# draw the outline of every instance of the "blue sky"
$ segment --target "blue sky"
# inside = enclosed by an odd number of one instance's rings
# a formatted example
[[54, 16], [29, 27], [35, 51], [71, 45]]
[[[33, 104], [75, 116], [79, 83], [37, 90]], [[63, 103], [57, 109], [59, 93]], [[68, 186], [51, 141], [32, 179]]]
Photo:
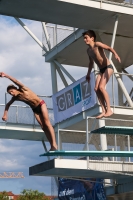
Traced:
[[[1, 67], [0, 71], [2, 71], [18, 79], [34, 91], [35, 93], [43, 95], [52, 95], [51, 83], [50, 66], [48, 63], [45, 63], [45, 59], [42, 55], [42, 50], [20, 25], [18, 23], [13, 17], [7, 17], [0, 15], [0, 53]], [[19, 194], [24, 188], [29, 189], [37, 189], [41, 192], [43, 192], [49, 196], [51, 192], [51, 178], [47, 177], [29, 177], [29, 167], [42, 162], [46, 160], [46, 159], [42, 157], [40, 159], [39, 154], [44, 152], [41, 142], [20, 141], [16, 140], [8, 140], [0, 139], [0, 173], [5, 172], [3, 171], [10, 172], [12, 171], [17, 172], [23, 172], [25, 179], [0, 179], [0, 191], [4, 190]], [[42, 23], [23, 19], [23, 21], [38, 38], [42, 41], [42, 29], [41, 24]], [[7, 85], [12, 84], [9, 80], [3, 77], [0, 81], [0, 104], [5, 103], [5, 92]], [[82, 68], [82, 69], [69, 66], [66, 67], [72, 75], [77, 79], [85, 75], [87, 69]], [[63, 86], [61, 81], [59, 78], [59, 88], [61, 89]]]

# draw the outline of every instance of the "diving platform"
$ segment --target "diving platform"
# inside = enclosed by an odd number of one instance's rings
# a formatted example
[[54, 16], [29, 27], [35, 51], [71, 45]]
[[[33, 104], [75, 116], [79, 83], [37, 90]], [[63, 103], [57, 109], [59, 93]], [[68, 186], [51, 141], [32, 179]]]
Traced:
[[50, 160], [31, 167], [29, 169], [29, 175], [34, 176], [47, 176], [68, 177], [73, 177], [78, 178], [80, 175], [80, 178], [100, 178], [111, 179], [124, 178], [133, 176], [133, 167], [132, 163], [120, 162], [114, 162], [116, 163], [110, 162], [89, 160], [89, 168], [87, 168], [87, 161], [85, 160], [62, 159], [56, 159], [58, 158], [51, 160]]
[[98, 129], [96, 129], [90, 132], [92, 133], [107, 134], [113, 134], [128, 135], [133, 135], [133, 127], [126, 127], [118, 126], [120, 127], [116, 126], [106, 126], [102, 127]]
[[[104, 25], [108, 23], [108, 31], [110, 30], [112, 32], [111, 26], [113, 22], [113, 16], [117, 13], [121, 14], [121, 19], [120, 23], [125, 24], [129, 23], [128, 29], [124, 24], [124, 26], [120, 26], [122, 27], [122, 31], [126, 32], [127, 29], [132, 35], [133, 29], [131, 25], [130, 27], [130, 21], [132, 21], [133, 14], [132, 10], [133, 6], [129, 3], [121, 0], [111, 1], [104, 1], [96, 0], [98, 1], [90, 0], [91, 1], [86, 0], [82, 1], [78, 0], [77, 1], [73, 0], [38, 0], [40, 1], [32, 0], [11, 0], [13, 1], [7, 0], [2, 0], [0, 3], [0, 14], [5, 15], [28, 19], [50, 23], [57, 24], [74, 27], [87, 29], [91, 27], [99, 29], [99, 25], [101, 26], [102, 30], [107, 30], [107, 28], [105, 29]], [[95, 12], [95, 16], [93, 19], [92, 17]], [[91, 19], [92, 20], [87, 20], [87, 19]], [[120, 28], [119, 31], [121, 31]]]
[[38, 141], [48, 141], [45, 135], [45, 134], [42, 130], [39, 125], [37, 126], [30, 125], [24, 124], [7, 123], [3, 123], [5, 122], [1, 123], [0, 124], [0, 138], [3, 139], [10, 139], [21, 140]]
[[73, 156], [80, 157], [78, 156], [84, 157], [89, 156], [104, 157], [133, 157], [133, 151], [49, 151], [49, 152], [39, 155], [42, 156]]
[[[87, 116], [91, 116], [95, 118], [95, 116], [96, 116], [102, 112], [102, 111], [101, 107], [97, 104], [95, 106], [91, 108], [72, 117], [60, 122], [60, 126], [59, 124], [60, 129], [66, 129], [75, 130], [76, 127], [76, 130], [80, 130], [85, 131], [86, 129], [86, 122], [85, 120]], [[111, 117], [112, 119], [116, 119], [116, 120], [120, 119], [125, 120], [123, 119], [129, 120], [133, 120], [133, 108], [129, 107], [119, 106], [111, 106], [112, 109], [114, 113]], [[112, 126], [113, 124], [107, 120], [107, 122], [106, 126]], [[56, 132], [58, 128], [58, 126], [59, 125], [55, 124], [54, 128]], [[124, 123], [125, 122], [122, 123], [126, 126], [127, 124], [126, 122]], [[99, 121], [97, 120], [96, 120], [97, 122]], [[105, 120], [107, 119], [106, 117]], [[122, 127], [122, 124], [121, 125]]]

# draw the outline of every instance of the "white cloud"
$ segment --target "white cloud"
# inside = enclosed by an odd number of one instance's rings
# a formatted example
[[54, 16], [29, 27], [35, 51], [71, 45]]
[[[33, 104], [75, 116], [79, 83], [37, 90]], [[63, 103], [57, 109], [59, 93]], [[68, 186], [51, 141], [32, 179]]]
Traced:
[[[38, 94], [52, 95], [51, 88], [50, 69], [49, 64], [45, 63], [45, 59], [42, 56], [42, 50], [13, 18], [0, 16], [0, 57], [1, 65], [0, 70], [18, 79]], [[12, 140], [0, 140], [0, 154], [1, 158], [0, 167], [0, 173], [7, 171], [23, 171], [25, 179], [11, 180], [1, 180], [1, 186], [0, 190], [11, 190], [15, 193], [20, 193], [24, 188], [28, 188], [37, 189], [50, 195], [50, 178], [46, 177], [29, 177], [29, 167], [39, 163], [46, 160], [45, 159], [39, 158], [39, 154], [44, 152], [42, 144], [38, 142], [32, 142]], [[37, 22], [30, 21], [24, 20], [39, 39], [41, 40], [42, 31], [41, 27], [41, 23]], [[4, 103], [5, 92], [6, 88], [10, 83], [9, 79], [4, 78], [0, 78], [0, 91], [1, 95], [0, 99], [0, 103]]]
[[[26, 85], [32, 89], [34, 91], [39, 94], [43, 94], [50, 95], [52, 90], [51, 91], [50, 69], [49, 64], [45, 63], [45, 60], [43, 56], [42, 58], [42, 50], [17, 22], [12, 24], [11, 24], [9, 19], [8, 22], [5, 18], [1, 17], [0, 24], [0, 53], [1, 67], [0, 71], [3, 71], [8, 74], [13, 76], [21, 81]], [[28, 21], [29, 28], [34, 31], [34, 32], [38, 37], [41, 41], [42, 30], [41, 27], [41, 23], [38, 22]], [[11, 82], [7, 80], [7, 79], [4, 78], [0, 79], [0, 90], [1, 94], [5, 92], [6, 86]], [[4, 94], [2, 99], [1, 97], [1, 102], [3, 103]]]

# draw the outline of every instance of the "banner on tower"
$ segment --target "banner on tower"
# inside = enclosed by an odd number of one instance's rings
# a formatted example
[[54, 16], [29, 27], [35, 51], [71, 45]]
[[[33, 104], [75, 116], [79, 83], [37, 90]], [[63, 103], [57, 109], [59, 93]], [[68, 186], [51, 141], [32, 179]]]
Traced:
[[65, 88], [52, 96], [53, 102], [53, 106], [55, 122], [56, 123], [60, 122], [77, 114], [88, 109], [88, 108], [93, 107], [96, 103], [96, 95], [94, 91], [94, 87], [95, 83], [94, 78], [94, 73], [91, 73], [90, 78], [91, 76], [90, 83], [87, 82], [85, 77], [82, 78]]
[[59, 187], [58, 190], [58, 199], [61, 200], [106, 200], [106, 196], [104, 187], [103, 183], [103, 179], [87, 179], [75, 180], [62, 178], [58, 178]]

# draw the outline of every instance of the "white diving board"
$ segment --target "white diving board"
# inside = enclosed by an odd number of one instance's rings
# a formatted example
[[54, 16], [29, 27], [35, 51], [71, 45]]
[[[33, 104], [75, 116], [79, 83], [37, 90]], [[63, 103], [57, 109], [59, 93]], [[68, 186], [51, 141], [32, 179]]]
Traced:
[[103, 126], [103, 127], [96, 129], [92, 131], [91, 132], [91, 133], [102, 134], [114, 134], [129, 135], [133, 135], [133, 127], [129, 127], [115, 126]]
[[97, 156], [104, 157], [133, 157], [133, 151], [49, 151], [49, 152], [39, 155], [42, 156], [86, 156], [84, 157], [89, 156], [95, 156], [99, 157]]

